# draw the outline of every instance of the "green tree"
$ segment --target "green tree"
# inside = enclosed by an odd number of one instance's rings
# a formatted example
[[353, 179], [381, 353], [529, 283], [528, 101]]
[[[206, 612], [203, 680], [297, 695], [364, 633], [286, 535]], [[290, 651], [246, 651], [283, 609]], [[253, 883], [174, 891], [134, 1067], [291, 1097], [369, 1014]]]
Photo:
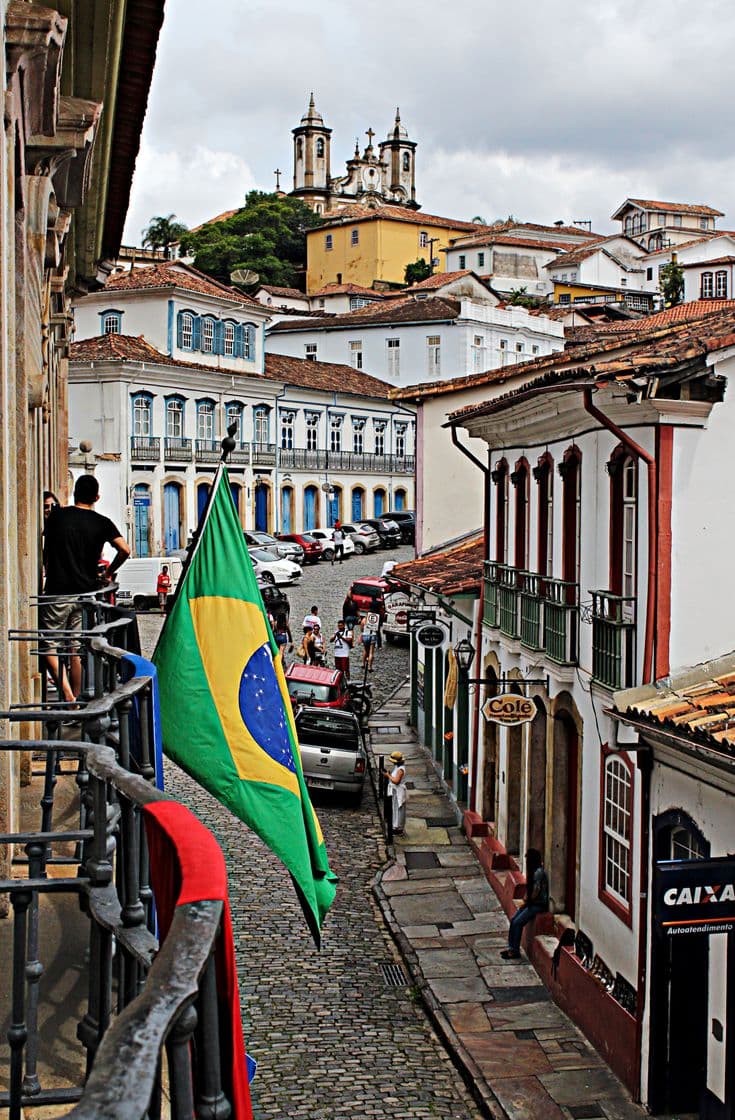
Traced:
[[282, 286], [295, 286], [302, 277], [306, 266], [306, 230], [320, 225], [324, 220], [298, 199], [253, 190], [246, 195], [245, 205], [229, 218], [203, 225], [185, 239], [187, 252], [195, 257], [194, 267], [225, 283], [231, 283], [231, 274], [236, 270], [251, 270], [258, 274], [259, 282]]
[[684, 277], [683, 268], [674, 260], [660, 268], [659, 279], [659, 289], [663, 296], [666, 308], [677, 305], [682, 301], [684, 290]]
[[409, 285], [418, 283], [432, 275], [432, 270], [430, 265], [424, 258], [418, 258], [415, 262], [407, 264], [404, 273], [404, 282]]
[[527, 294], [527, 289], [524, 285], [517, 289], [512, 289], [508, 301], [509, 304], [529, 308], [536, 308], [539, 304], [539, 299]]
[[165, 258], [169, 259], [171, 246], [180, 243], [189, 230], [183, 223], [177, 221], [175, 213], [167, 216], [158, 216], [152, 217], [148, 225], [142, 232], [142, 246], [157, 249], [163, 249]]

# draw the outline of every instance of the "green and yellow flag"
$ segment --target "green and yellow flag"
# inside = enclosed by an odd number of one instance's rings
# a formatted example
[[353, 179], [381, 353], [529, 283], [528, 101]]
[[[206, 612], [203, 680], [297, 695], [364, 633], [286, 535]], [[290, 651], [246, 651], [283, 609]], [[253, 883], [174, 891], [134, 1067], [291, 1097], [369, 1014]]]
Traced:
[[335, 896], [337, 878], [330, 869], [321, 829], [311, 804], [302, 773], [295, 726], [280, 658], [269, 626], [232, 496], [226, 468], [221, 464], [198, 538], [183, 574], [153, 657], [158, 673], [164, 752], [261, 837], [289, 870], [314, 939], [319, 945], [321, 923]]

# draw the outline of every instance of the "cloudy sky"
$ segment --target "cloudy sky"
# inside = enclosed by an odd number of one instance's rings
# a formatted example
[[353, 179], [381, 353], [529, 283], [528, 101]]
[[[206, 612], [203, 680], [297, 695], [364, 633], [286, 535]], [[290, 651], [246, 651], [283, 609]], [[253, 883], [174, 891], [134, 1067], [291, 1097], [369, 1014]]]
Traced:
[[292, 128], [298, 124], [311, 90], [332, 134], [332, 175], [342, 174], [358, 135], [364, 148], [368, 126], [382, 139], [391, 128], [397, 104], [410, 137], [417, 142], [417, 198], [425, 211], [465, 219], [480, 215], [489, 221], [510, 214], [529, 221], [591, 219], [593, 230], [611, 231], [610, 215], [627, 196], [710, 204], [727, 213], [722, 228], [735, 228], [735, 130], [730, 79], [735, 10], [726, 0], [597, 0], [593, 3], [571, 0], [564, 7], [535, 0], [364, 0], [360, 6], [334, 0], [168, 0], [124, 241], [137, 244], [151, 215], [174, 213], [190, 227], [241, 203], [248, 189], [273, 189], [276, 166], [285, 172], [281, 181], [290, 190], [292, 173]]

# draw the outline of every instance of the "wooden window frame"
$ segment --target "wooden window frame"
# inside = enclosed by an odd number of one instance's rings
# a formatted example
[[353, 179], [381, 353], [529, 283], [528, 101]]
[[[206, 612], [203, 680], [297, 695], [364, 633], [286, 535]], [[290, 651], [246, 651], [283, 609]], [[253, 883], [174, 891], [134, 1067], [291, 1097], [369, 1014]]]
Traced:
[[[602, 744], [600, 766], [600, 792], [598, 829], [599, 837], [598, 860], [598, 897], [624, 924], [631, 928], [633, 923], [633, 885], [634, 863], [633, 859], [635, 832], [635, 766], [627, 755], [619, 751], [612, 751], [607, 744]], [[617, 893], [609, 889], [606, 876], [607, 836], [615, 837], [622, 835], [606, 828], [606, 781], [609, 762], [619, 762], [627, 772], [629, 780], [629, 834], [627, 838], [628, 848], [628, 865], [627, 870], [629, 889], [629, 897], [626, 903]]]

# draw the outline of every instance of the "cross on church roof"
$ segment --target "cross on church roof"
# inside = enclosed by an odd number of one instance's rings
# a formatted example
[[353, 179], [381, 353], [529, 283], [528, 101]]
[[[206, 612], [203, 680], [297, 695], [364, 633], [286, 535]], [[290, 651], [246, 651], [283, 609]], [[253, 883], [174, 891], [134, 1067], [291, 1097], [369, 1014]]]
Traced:
[[372, 147], [372, 140], [375, 133], [370, 127], [366, 132], [369, 140], [369, 147]]
[[276, 177], [276, 191], [280, 190], [280, 175], [282, 174], [281, 169], [278, 168], [273, 172]]

